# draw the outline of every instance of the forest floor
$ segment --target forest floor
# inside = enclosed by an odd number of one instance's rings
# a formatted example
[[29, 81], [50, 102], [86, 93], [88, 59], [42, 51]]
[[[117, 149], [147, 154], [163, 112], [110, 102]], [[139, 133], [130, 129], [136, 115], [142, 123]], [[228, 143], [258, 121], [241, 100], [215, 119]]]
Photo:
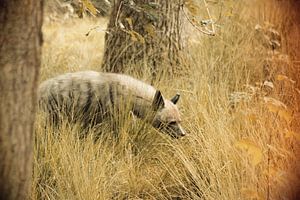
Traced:
[[[44, 117], [39, 114], [37, 118], [34, 173], [32, 190], [33, 194], [32, 199], [78, 199], [82, 200], [109, 199], [197, 199], [222, 200], [245, 199], [289, 199], [296, 198], [295, 194], [300, 177], [299, 172], [299, 158], [300, 134], [297, 118], [299, 118], [299, 83], [296, 79], [295, 70], [297, 66], [295, 43], [292, 39], [299, 43], [299, 29], [291, 27], [297, 14], [288, 4], [285, 11], [280, 4], [271, 0], [267, 0], [258, 5], [249, 0], [238, 3], [226, 2], [222, 9], [218, 5], [211, 5], [212, 16], [221, 16], [217, 23], [217, 35], [213, 37], [202, 34], [191, 26], [188, 30], [190, 35], [186, 41], [189, 47], [191, 68], [187, 75], [175, 78], [165, 77], [153, 84], [160, 89], [166, 97], [171, 97], [177, 92], [182, 93], [179, 108], [182, 113], [184, 127], [189, 135], [179, 140], [174, 140], [158, 132], [149, 126], [140, 125], [134, 126], [130, 118], [120, 125], [120, 138], [115, 142], [105, 124], [99, 127], [102, 137], [95, 142], [92, 136], [84, 139], [78, 139], [77, 134], [80, 130], [77, 126], [64, 125], [60, 130], [44, 129]], [[74, 18], [54, 20], [46, 16], [43, 28], [44, 38], [42, 66], [40, 80], [44, 80], [62, 73], [84, 70], [92, 70], [101, 71], [101, 64], [104, 48], [104, 30], [109, 19], [101, 18]], [[86, 36], [87, 31], [97, 26], [101, 27]], [[148, 82], [151, 75], [138, 78]], [[289, 31], [286, 27], [290, 22]]]

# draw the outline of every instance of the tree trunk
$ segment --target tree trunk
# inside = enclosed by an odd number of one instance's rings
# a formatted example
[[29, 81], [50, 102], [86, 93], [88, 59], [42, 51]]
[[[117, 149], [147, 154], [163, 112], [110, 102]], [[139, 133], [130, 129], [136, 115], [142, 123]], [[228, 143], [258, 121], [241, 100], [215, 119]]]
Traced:
[[29, 194], [31, 185], [33, 146], [34, 119], [36, 104], [36, 98], [37, 84], [40, 65], [41, 46], [42, 36], [41, 32], [42, 16], [42, 0], [0, 0], [0, 27], [1, 31], [0, 36], [0, 199], [29, 199]]
[[181, 11], [182, 0], [175, 0], [171, 1], [159, 0], [154, 1], [146, 0], [137, 0], [133, 1], [123, 0], [115, 0], [113, 3], [113, 8], [108, 26], [108, 32], [105, 37], [105, 50], [102, 67], [105, 71], [112, 72], [129, 72], [133, 71], [141, 73], [150, 72], [155, 76], [159, 72], [171, 74], [181, 74], [184, 67], [184, 45], [182, 37], [182, 9]]

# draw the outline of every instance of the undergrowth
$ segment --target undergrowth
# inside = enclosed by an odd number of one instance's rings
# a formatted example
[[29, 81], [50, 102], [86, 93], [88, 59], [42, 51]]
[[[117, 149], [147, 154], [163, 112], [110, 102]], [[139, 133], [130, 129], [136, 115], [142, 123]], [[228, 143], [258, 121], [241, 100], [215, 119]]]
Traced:
[[[182, 98], [179, 103], [187, 136], [179, 140], [172, 139], [140, 121], [133, 120], [129, 114], [119, 126], [118, 140], [113, 136], [109, 122], [102, 123], [96, 130], [91, 130], [84, 139], [78, 139], [79, 125], [65, 123], [60, 129], [45, 128], [45, 120], [41, 114], [37, 116], [34, 172], [32, 189], [33, 193], [32, 199], [190, 199], [290, 199], [295, 189], [293, 185], [299, 177], [296, 167], [298, 163], [296, 151], [299, 147], [299, 134], [294, 126], [297, 107], [295, 81], [288, 74], [288, 69], [294, 67], [287, 52], [293, 51], [282, 42], [289, 39], [282, 34], [285, 30], [278, 19], [273, 19], [268, 11], [260, 8], [271, 5], [281, 15], [280, 9], [271, 1], [265, 1], [264, 6], [251, 1], [232, 2], [222, 0], [223, 10], [218, 4], [210, 6], [216, 17], [222, 11], [222, 18], [217, 23], [217, 35], [212, 37], [201, 34], [192, 27], [188, 28], [191, 33], [187, 41], [192, 62], [188, 75], [172, 78], [163, 76], [153, 84], [161, 90], [166, 97], [171, 97], [177, 92], [181, 93]], [[41, 81], [65, 72], [84, 70], [92, 70], [101, 71], [101, 60], [104, 47], [104, 31], [94, 31], [85, 36], [89, 29], [99, 25], [105, 30], [107, 19], [95, 18], [75, 19], [60, 21], [46, 21], [43, 28], [44, 39]], [[131, 74], [148, 82], [151, 74], [140, 77], [136, 74]], [[277, 41], [282, 47], [273, 47]], [[285, 17], [286, 22], [294, 19]]]

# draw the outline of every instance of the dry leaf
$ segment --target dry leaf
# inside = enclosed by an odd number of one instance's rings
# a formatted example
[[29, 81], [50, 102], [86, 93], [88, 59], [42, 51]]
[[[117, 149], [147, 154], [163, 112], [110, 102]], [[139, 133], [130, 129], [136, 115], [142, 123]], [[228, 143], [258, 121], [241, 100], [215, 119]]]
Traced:
[[267, 104], [267, 106], [269, 110], [270, 111], [277, 114], [282, 118], [288, 123], [290, 123], [292, 120], [292, 115], [291, 111], [289, 111], [286, 109], [282, 107], [276, 106], [278, 105], [271, 104]]
[[252, 122], [253, 122], [257, 121], [257, 117], [256, 114], [252, 113], [248, 114], [245, 116]]
[[196, 2], [193, 0], [185, 0], [185, 1], [184, 5], [193, 16], [197, 16], [200, 12], [200, 9]]
[[280, 101], [270, 97], [264, 97], [264, 100], [269, 111], [277, 114], [282, 118], [288, 123], [290, 123], [292, 119], [292, 112], [288, 109], [286, 105]]
[[279, 37], [280, 35], [280, 33], [276, 30], [274, 28], [270, 28], [267, 30], [275, 36]]
[[260, 31], [258, 30], [262, 30], [262, 26], [258, 24], [255, 25], [255, 30]]
[[125, 27], [122, 22], [119, 22], [119, 26], [121, 29], [125, 29]]
[[264, 100], [266, 104], [271, 104], [277, 107], [287, 108], [287, 106], [283, 103], [280, 101], [270, 97], [264, 97]]
[[124, 19], [128, 22], [130, 29], [133, 29], [133, 23], [132, 18], [129, 17]]
[[135, 34], [131, 31], [125, 31], [131, 35], [131, 40], [135, 42], [139, 41], [138, 40]]
[[285, 136], [288, 138], [294, 138], [299, 141], [300, 141], [300, 134], [297, 133], [293, 131], [289, 130], [286, 129], [285, 132]]
[[144, 44], [145, 42], [145, 41], [144, 37], [137, 32], [132, 30], [128, 31], [125, 31], [131, 35], [131, 39], [134, 41], [140, 42], [140, 43]]
[[144, 37], [137, 32], [133, 31], [136, 36], [137, 37], [139, 42], [143, 44], [145, 43], [145, 41]]
[[255, 166], [261, 162], [263, 157], [263, 154], [261, 149], [253, 142], [247, 139], [242, 139], [235, 143], [235, 146], [240, 149], [243, 150], [248, 151], [246, 152], [250, 155], [250, 159], [251, 163]]
[[273, 89], [274, 88], [274, 84], [272, 82], [268, 81], [264, 81], [263, 86], [267, 86]]
[[280, 42], [277, 40], [270, 40], [269, 43], [272, 47], [277, 48], [281, 46]]
[[229, 11], [225, 13], [225, 16], [228, 17], [233, 17], [234, 16], [232, 12], [233, 11]]
[[155, 37], [156, 35], [156, 31], [154, 25], [153, 25], [150, 23], [147, 24], [143, 26], [145, 27], [143, 27], [146, 32], [152, 37]]
[[98, 11], [90, 1], [91, 0], [81, 0], [81, 1], [86, 9], [93, 15], [95, 16], [99, 11]]
[[284, 75], [277, 75], [276, 78], [276, 80], [281, 81], [286, 81], [290, 82], [294, 84], [295, 82], [295, 81]]
[[289, 79], [288, 78], [287, 76], [283, 75], [278, 75], [277, 74], [276, 79], [280, 81], [285, 80]]

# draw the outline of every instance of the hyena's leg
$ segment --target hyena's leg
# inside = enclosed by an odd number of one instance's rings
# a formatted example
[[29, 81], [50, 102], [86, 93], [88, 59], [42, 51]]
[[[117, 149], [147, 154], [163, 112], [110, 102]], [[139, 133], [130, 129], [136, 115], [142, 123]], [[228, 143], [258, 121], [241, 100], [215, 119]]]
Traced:
[[48, 98], [47, 107], [48, 117], [49, 125], [54, 127], [58, 127], [60, 125], [59, 120], [60, 122], [59, 117], [59, 110], [60, 110], [58, 106], [58, 101], [52, 93]]

